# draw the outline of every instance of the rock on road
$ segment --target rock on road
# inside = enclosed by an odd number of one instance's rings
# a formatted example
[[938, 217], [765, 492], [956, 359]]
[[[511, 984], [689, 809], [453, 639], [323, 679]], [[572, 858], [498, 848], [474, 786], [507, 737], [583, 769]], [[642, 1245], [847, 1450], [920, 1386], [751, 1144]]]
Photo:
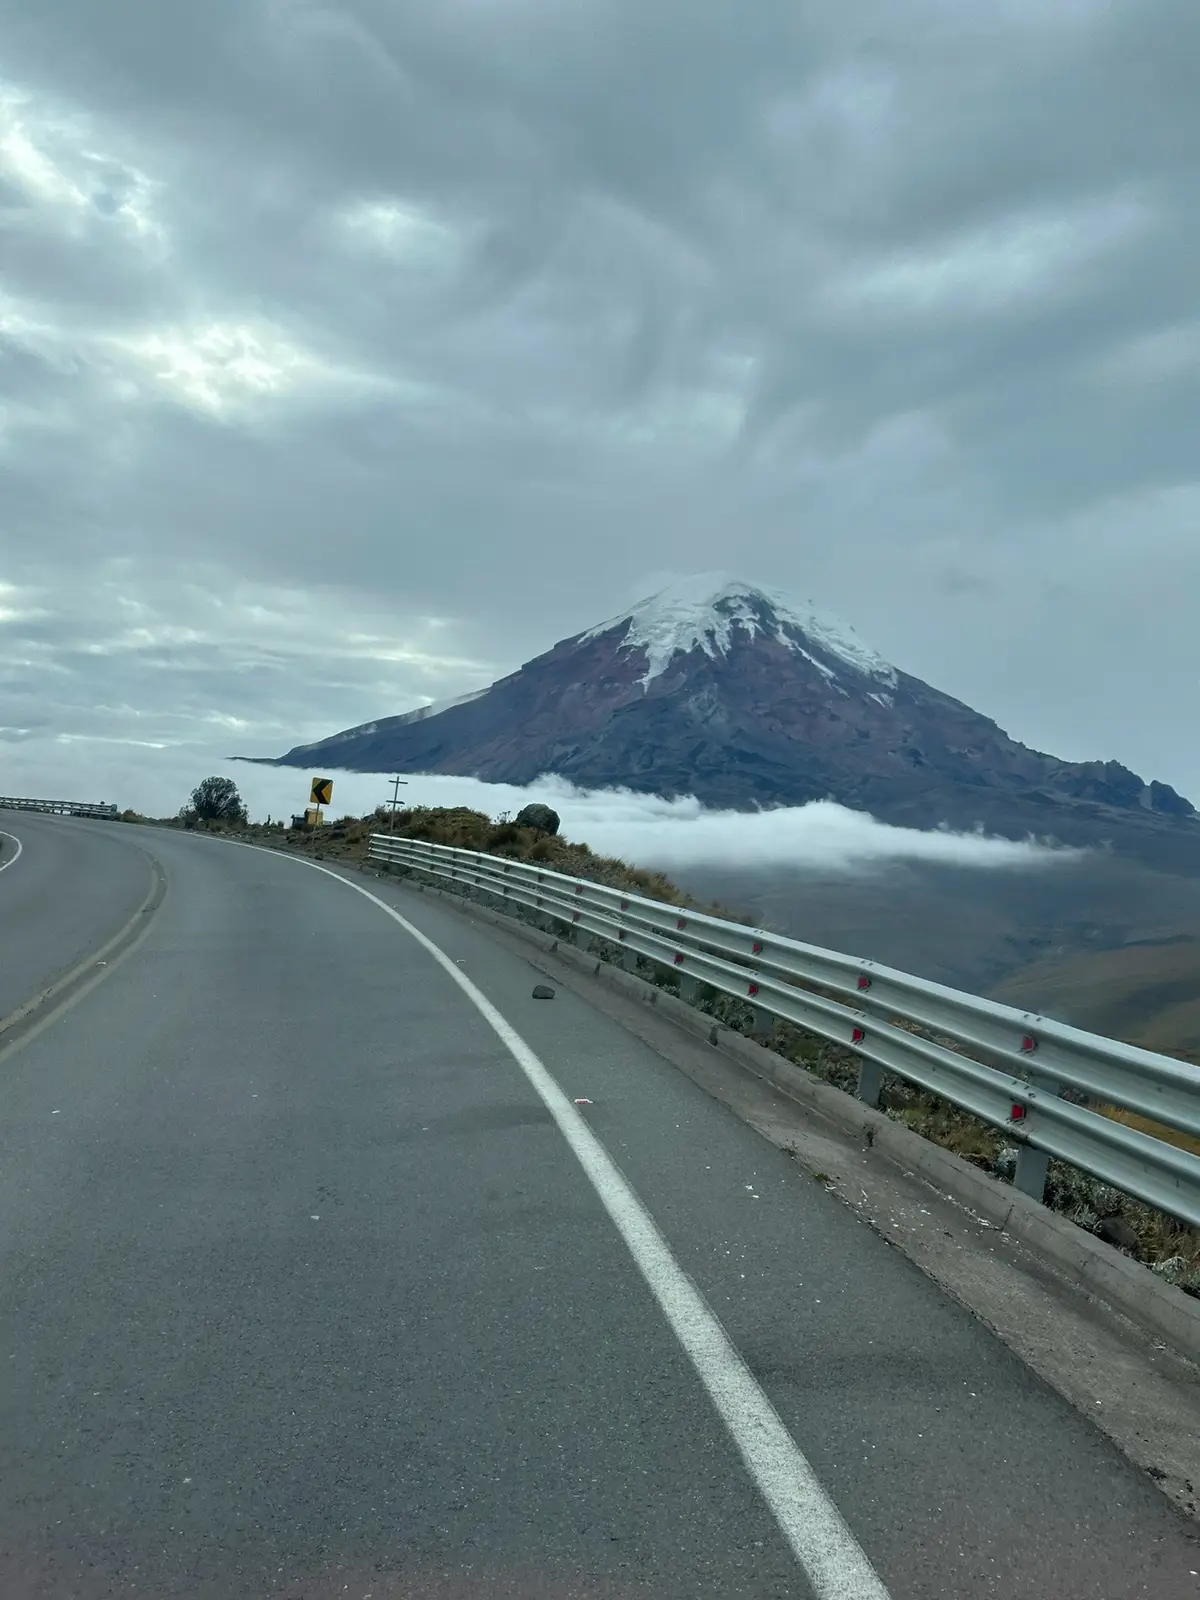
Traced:
[[[535, 968], [469, 919], [406, 889], [347, 873], [410, 921], [472, 983], [580, 1115], [639, 1200], [665, 1289], [631, 1247], [514, 1047], [423, 943], [350, 883], [297, 861], [196, 836], [24, 815], [0, 821], [24, 849], [0, 880], [1, 1008], [10, 1009], [134, 915], [159, 861], [168, 891], [137, 944], [61, 1016], [0, 1052], [0, 1588], [5, 1600], [218, 1600], [534, 1596], [618, 1600], [791, 1596], [836, 1600], [1174, 1600], [1200, 1595], [1196, 1531], [1112, 1445], [974, 1319], [777, 1150], [579, 994], [534, 1001]], [[807, 1562], [773, 1508], [754, 1395], [789, 1433], [783, 1499], [811, 1472], [801, 1544], [829, 1557]], [[728, 1427], [695, 1363], [724, 1362], [722, 1338], [741, 1353]], [[691, 1315], [700, 1353], [686, 1351], [677, 1320]]]

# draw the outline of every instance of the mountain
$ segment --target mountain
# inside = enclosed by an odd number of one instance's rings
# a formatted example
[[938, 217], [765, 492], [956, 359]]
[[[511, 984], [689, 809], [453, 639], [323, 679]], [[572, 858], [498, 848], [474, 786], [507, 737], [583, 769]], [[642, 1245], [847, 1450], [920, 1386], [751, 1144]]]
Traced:
[[707, 806], [740, 809], [832, 799], [885, 821], [919, 827], [979, 827], [1011, 837], [1050, 836], [1068, 843], [1095, 843], [1121, 833], [1166, 860], [1178, 845], [1200, 846], [1194, 807], [1166, 784], [1145, 781], [1115, 761], [1065, 762], [1025, 747], [972, 708], [892, 666], [836, 619], [770, 591], [710, 573], [675, 584], [604, 623], [568, 638], [480, 692], [346, 730], [278, 758], [278, 765], [453, 774], [526, 785], [551, 772], [584, 787], [621, 787], [668, 796], [693, 795]]

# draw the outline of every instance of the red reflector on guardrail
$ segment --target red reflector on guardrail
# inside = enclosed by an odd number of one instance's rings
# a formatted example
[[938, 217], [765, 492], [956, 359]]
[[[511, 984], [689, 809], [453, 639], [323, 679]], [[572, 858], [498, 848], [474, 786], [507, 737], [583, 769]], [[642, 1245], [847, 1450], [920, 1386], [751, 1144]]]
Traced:
[[763, 945], [761, 941], [756, 940], [752, 942], [752, 954], [757, 954], [762, 953]]
[[862, 1028], [857, 1026], [852, 1029], [851, 1044], [862, 1042], [865, 1038], [865, 1033]]
[[674, 956], [674, 965], [680, 965], [683, 963], [684, 957], [683, 953], [677, 952]]
[[1013, 1104], [1011, 1108], [1010, 1121], [1017, 1122], [1024, 1120], [1026, 1113], [1026, 1107], [1018, 1104]]
[[749, 996], [753, 997], [758, 995], [759, 991], [759, 984], [751, 982], [748, 986], [747, 992]]
[[871, 979], [865, 975], [859, 975], [856, 986], [859, 991], [867, 991], [871, 986]]
[[1022, 1038], [1020, 1048], [1023, 1053], [1031, 1053], [1037, 1049], [1037, 1040], [1031, 1035], [1027, 1035]]

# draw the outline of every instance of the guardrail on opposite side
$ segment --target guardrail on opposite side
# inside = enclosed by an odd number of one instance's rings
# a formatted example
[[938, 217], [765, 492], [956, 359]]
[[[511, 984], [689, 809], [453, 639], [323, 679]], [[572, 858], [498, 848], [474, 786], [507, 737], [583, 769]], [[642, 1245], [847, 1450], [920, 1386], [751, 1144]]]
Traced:
[[0, 809], [7, 809], [82, 817], [113, 819], [121, 815], [116, 804], [22, 798], [0, 797]]
[[702, 984], [752, 1005], [760, 1033], [776, 1017], [848, 1047], [859, 1059], [857, 1094], [877, 1106], [885, 1070], [927, 1090], [1003, 1130], [1019, 1150], [1014, 1185], [1041, 1200], [1051, 1155], [1193, 1226], [1200, 1225], [1200, 1157], [1062, 1097], [1063, 1089], [1200, 1136], [1200, 1068], [867, 961], [506, 858], [377, 834], [371, 837], [369, 858], [386, 867], [419, 873], [462, 893], [495, 897], [507, 911], [578, 940], [601, 940], [621, 948], [628, 968], [640, 957], [678, 975], [682, 999], [694, 1001]]

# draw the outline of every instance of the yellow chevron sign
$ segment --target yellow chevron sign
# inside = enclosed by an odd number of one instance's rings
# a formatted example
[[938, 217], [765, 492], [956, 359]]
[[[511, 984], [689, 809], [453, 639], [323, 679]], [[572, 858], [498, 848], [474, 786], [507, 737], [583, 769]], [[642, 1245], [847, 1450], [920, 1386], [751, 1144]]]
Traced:
[[314, 777], [311, 785], [310, 804], [319, 807], [331, 805], [333, 790], [333, 782], [332, 778]]

